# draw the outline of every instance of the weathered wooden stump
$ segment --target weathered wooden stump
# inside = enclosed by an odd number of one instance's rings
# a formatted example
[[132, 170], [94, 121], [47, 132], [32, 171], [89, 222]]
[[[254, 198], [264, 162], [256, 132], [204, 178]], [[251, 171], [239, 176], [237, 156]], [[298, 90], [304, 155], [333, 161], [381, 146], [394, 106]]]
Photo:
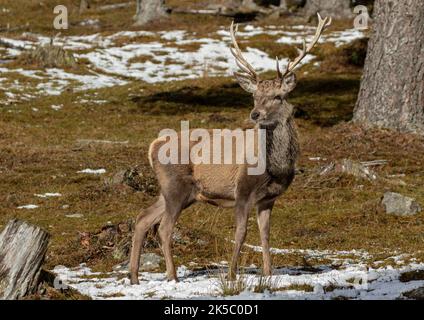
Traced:
[[38, 227], [30, 225], [28, 223], [14, 219], [10, 221], [0, 235], [0, 299], [19, 299], [27, 295], [35, 292], [38, 287], [41, 268], [46, 252], [50, 236], [47, 232]]

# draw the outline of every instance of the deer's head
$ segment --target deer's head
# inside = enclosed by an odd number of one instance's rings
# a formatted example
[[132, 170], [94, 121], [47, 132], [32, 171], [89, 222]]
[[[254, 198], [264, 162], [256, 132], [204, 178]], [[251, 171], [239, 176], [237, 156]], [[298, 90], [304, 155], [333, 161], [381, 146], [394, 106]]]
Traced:
[[331, 25], [331, 18], [322, 19], [318, 13], [319, 22], [316, 33], [311, 43], [307, 45], [305, 39], [303, 42], [303, 50], [298, 49], [299, 55], [294, 61], [290, 61], [284, 71], [280, 69], [278, 57], [276, 59], [277, 77], [272, 80], [261, 80], [254, 69], [243, 56], [236, 40], [237, 24], [234, 29], [234, 23], [232, 23], [230, 32], [233, 46], [231, 51], [240, 70], [234, 74], [242, 88], [253, 95], [254, 101], [254, 107], [250, 116], [252, 121], [264, 126], [271, 126], [282, 119], [290, 113], [283, 109], [290, 104], [284, 103], [288, 94], [295, 89], [297, 82], [296, 77], [293, 71], [295, 68], [315, 46], [325, 29]]

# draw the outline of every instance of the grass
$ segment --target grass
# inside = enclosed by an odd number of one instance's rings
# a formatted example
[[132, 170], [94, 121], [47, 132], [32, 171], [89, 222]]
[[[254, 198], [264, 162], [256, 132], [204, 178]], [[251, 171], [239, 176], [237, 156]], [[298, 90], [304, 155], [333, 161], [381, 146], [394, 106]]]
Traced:
[[280, 279], [273, 277], [260, 275], [257, 277], [249, 279], [246, 274], [242, 273], [238, 276], [236, 280], [228, 280], [225, 273], [221, 272], [218, 277], [218, 282], [219, 294], [222, 296], [235, 296], [247, 290], [256, 293], [260, 293], [269, 292], [269, 293], [285, 291], [296, 291], [313, 292], [314, 288], [307, 284], [294, 284], [287, 286], [281, 286]]
[[[12, 216], [28, 220], [46, 227], [53, 235], [47, 263], [51, 267], [58, 263], [74, 265], [83, 261], [71, 258], [79, 251], [69, 251], [69, 242], [77, 238], [79, 231], [95, 232], [108, 221], [115, 223], [135, 217], [138, 211], [154, 201], [152, 196], [140, 192], [104, 188], [104, 177], [80, 175], [76, 172], [85, 168], [106, 168], [109, 174], [137, 165], [149, 169], [146, 155], [149, 142], [155, 138], [160, 129], [165, 127], [178, 128], [180, 120], [189, 119], [192, 126], [204, 126], [213, 128], [242, 126], [249, 113], [249, 98], [231, 79], [219, 78], [206, 81], [199, 79], [151, 86], [134, 83], [128, 86], [99, 90], [96, 99], [109, 101], [101, 106], [88, 104], [80, 105], [73, 103], [78, 94], [65, 93], [58, 97], [49, 97], [15, 106], [19, 113], [10, 113], [2, 109], [0, 140], [1, 195], [0, 224], [4, 225]], [[385, 249], [417, 252], [423, 239], [421, 216], [402, 218], [388, 216], [378, 210], [378, 200], [387, 188], [424, 201], [422, 178], [423, 152], [420, 138], [378, 130], [366, 131], [342, 122], [352, 111], [357, 89], [354, 85], [342, 85], [340, 80], [349, 76], [316, 74], [301, 78], [298, 90], [291, 101], [311, 115], [308, 120], [302, 117], [297, 120], [301, 136], [302, 156], [298, 165], [306, 172], [298, 176], [290, 189], [278, 202], [273, 214], [271, 242], [274, 247], [347, 249], [362, 248], [376, 252]], [[307, 159], [318, 156], [333, 160], [348, 158], [357, 160], [388, 159], [389, 165], [378, 170], [379, 175], [406, 173], [407, 186], [389, 186], [382, 182], [370, 183], [347, 177], [334, 177], [334, 181], [315, 176], [310, 182], [311, 173], [318, 169], [319, 165]], [[227, 246], [225, 239], [232, 238], [234, 229], [231, 211], [196, 204], [183, 214], [179, 224], [182, 230], [208, 239], [218, 247]], [[216, 256], [212, 248], [190, 244], [184, 247], [175, 246], [179, 263], [186, 263], [196, 258], [206, 263]], [[76, 140], [85, 139], [129, 140], [129, 145], [98, 145], [75, 149]], [[253, 217], [249, 224], [248, 243], [258, 243], [258, 233]], [[275, 256], [273, 264], [298, 263], [300, 258]], [[35, 198], [33, 193], [60, 192], [64, 197], [45, 199]], [[19, 210], [15, 207], [30, 203], [41, 205], [36, 211]], [[64, 216], [73, 213], [83, 213], [84, 219], [71, 219]], [[64, 104], [63, 109], [58, 113], [49, 107], [53, 104]], [[216, 113], [231, 120], [230, 122], [214, 121]], [[253, 254], [252, 260], [260, 265], [260, 254]], [[324, 92], [323, 83], [335, 92]], [[38, 113], [31, 110], [32, 105], [37, 105]], [[92, 93], [82, 94], [89, 101]], [[339, 123], [333, 127], [328, 121]], [[334, 100], [344, 107], [339, 109]]]
[[[77, 93], [65, 91], [59, 96], [50, 96], [0, 107], [0, 229], [12, 218], [23, 219], [46, 228], [52, 235], [45, 266], [51, 268], [58, 264], [73, 266], [86, 262], [96, 270], [109, 270], [124, 259], [115, 259], [111, 251], [103, 250], [96, 258], [81, 243], [80, 232], [95, 234], [109, 221], [113, 224], [135, 218], [140, 209], [154, 203], [154, 195], [123, 188], [105, 187], [105, 180], [121, 170], [138, 166], [151, 175], [147, 157], [149, 144], [163, 128], [179, 128], [181, 120], [190, 120], [191, 127], [222, 128], [245, 127], [252, 105], [252, 98], [230, 78], [205, 78], [148, 85], [141, 81], [133, 81], [124, 86]], [[384, 214], [379, 206], [380, 197], [388, 190], [411, 196], [424, 205], [424, 141], [422, 137], [383, 130], [368, 130], [349, 124], [359, 88], [361, 68], [349, 62], [342, 50], [333, 47], [321, 48], [316, 54], [323, 68], [306, 66], [298, 71], [299, 85], [289, 99], [297, 108], [296, 118], [299, 129], [302, 151], [298, 166], [301, 172], [285, 195], [278, 200], [272, 215], [271, 243], [272, 247], [342, 250], [363, 249], [375, 254], [379, 260], [382, 253], [397, 251], [412, 254], [421, 262], [424, 225], [422, 214], [411, 217], [397, 217]], [[175, 245], [176, 264], [196, 263], [206, 265], [213, 261], [220, 261], [228, 257], [229, 240], [234, 236], [233, 211], [197, 204], [183, 213], [177, 227], [185, 241]], [[315, 173], [326, 163], [346, 158], [363, 161], [386, 158], [390, 164], [376, 169], [379, 175], [404, 174], [405, 185], [393, 185], [382, 179], [373, 183], [346, 176], [321, 177]], [[133, 30], [130, 19], [133, 7], [113, 12], [99, 12], [91, 10], [79, 16], [72, 1], [71, 22], [74, 26], [64, 34], [85, 34], [87, 30], [77, 26], [78, 22], [88, 18], [99, 18], [102, 26], [101, 33], [110, 33], [126, 29]], [[30, 31], [51, 34], [52, 15], [49, 9], [56, 1], [29, 1], [27, 12], [32, 12], [33, 16], [17, 14], [19, 7], [17, 1], [5, 0], [3, 5], [12, 9], [11, 27], [30, 21]], [[166, 24], [157, 22], [145, 29], [150, 31], [182, 29], [204, 35], [230, 22], [224, 17], [170, 16]], [[297, 254], [273, 255], [274, 266], [301, 265], [305, 258]], [[104, 145], [78, 146], [77, 139], [97, 139], [130, 142], [125, 145]], [[276, 48], [271, 40], [255, 38], [264, 51], [290, 55], [289, 48]], [[261, 265], [261, 254], [247, 249], [242, 252], [243, 265]], [[254, 215], [249, 219], [247, 243], [260, 244]], [[106, 168], [107, 176], [87, 176], [76, 172], [86, 168]], [[63, 197], [43, 199], [37, 198], [34, 193], [59, 192]], [[18, 210], [18, 206], [32, 203], [39, 205], [37, 210]], [[84, 218], [72, 219], [65, 215], [82, 213]], [[227, 293], [242, 289], [241, 284], [226, 289]], [[328, 160], [319, 163], [308, 160], [318, 156]], [[59, 112], [51, 109], [51, 105], [64, 105]], [[94, 100], [105, 100], [105, 104], [97, 105]], [[150, 248], [155, 252], [160, 253], [159, 248]], [[335, 60], [337, 65], [329, 68]]]

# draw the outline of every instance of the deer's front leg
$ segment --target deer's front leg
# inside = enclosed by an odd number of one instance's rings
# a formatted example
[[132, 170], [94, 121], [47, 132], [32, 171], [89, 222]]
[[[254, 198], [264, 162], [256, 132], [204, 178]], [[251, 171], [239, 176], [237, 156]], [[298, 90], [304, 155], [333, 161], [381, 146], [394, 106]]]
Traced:
[[235, 213], [236, 228], [235, 235], [235, 244], [232, 259], [228, 276], [230, 280], [235, 280], [238, 267], [238, 261], [242, 245], [243, 245], [247, 232], [247, 227], [248, 217], [251, 209], [251, 205], [247, 200], [243, 203], [239, 202], [241, 203], [236, 204]]
[[272, 210], [274, 203], [274, 201], [268, 202], [258, 204], [257, 209], [257, 220], [260, 233], [263, 255], [263, 274], [266, 276], [271, 276], [272, 272], [271, 265], [270, 248], [269, 244], [270, 224], [270, 218]]

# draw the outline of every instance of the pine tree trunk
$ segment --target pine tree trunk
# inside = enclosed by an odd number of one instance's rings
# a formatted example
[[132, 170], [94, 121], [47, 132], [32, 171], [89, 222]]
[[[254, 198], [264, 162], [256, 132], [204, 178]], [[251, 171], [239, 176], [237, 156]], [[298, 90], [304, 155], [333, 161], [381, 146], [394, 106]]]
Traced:
[[81, 0], [80, 3], [79, 12], [82, 13], [91, 7], [90, 6], [89, 0]]
[[155, 21], [167, 15], [165, 4], [165, 0], [137, 0], [137, 9], [136, 14], [134, 18], [136, 22], [135, 23], [136, 26], [142, 26], [153, 21]]
[[424, 133], [424, 0], [406, 0], [402, 1], [386, 0], [376, 0], [374, 11], [375, 21], [373, 33], [371, 37], [365, 67], [358, 99], [354, 112], [354, 121], [369, 125], [394, 129], [400, 131]]
[[11, 220], [0, 235], [0, 299], [18, 299], [35, 292], [39, 283], [39, 279], [41, 268], [47, 248], [49, 239], [49, 234], [40, 228], [30, 225], [22, 221]]
[[354, 15], [352, 9], [350, 6], [350, 0], [307, 0], [304, 9], [305, 15], [309, 18], [315, 18], [318, 12], [324, 17], [328, 16], [334, 19], [339, 19], [350, 18]]
[[287, 0], [281, 0], [280, 3], [279, 7], [281, 11], [282, 10], [287, 10], [288, 8]]

